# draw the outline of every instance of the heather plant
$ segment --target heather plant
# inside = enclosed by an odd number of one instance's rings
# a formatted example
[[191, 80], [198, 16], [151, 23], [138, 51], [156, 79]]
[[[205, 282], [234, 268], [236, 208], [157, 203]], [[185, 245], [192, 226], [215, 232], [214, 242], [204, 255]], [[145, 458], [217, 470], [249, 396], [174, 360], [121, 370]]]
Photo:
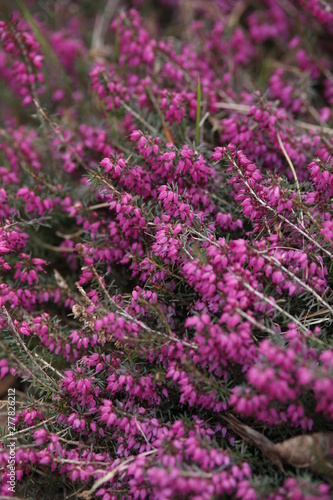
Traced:
[[[333, 256], [333, 115], [332, 6], [325, 0], [206, 1], [57, 2], [47, 22], [41, 22], [40, 3], [19, 1], [15, 11], [12, 2], [5, 3], [0, 29], [1, 119], [0, 142], [0, 267], [0, 380], [13, 376], [22, 389], [16, 407], [14, 435], [2, 426], [0, 442], [0, 498], [157, 499], [330, 499], [332, 494], [333, 444], [333, 292], [331, 287]], [[8, 441], [14, 438], [16, 487], [10, 487]]]

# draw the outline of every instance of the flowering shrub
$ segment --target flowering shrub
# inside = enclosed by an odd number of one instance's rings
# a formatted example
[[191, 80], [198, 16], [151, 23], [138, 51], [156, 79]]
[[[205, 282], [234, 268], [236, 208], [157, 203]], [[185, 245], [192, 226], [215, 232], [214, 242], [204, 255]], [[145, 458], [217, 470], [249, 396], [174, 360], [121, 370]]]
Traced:
[[333, 352], [332, 346], [333, 180], [333, 62], [331, 57], [333, 9], [326, 0], [294, 0], [178, 2], [163, 0], [102, 7], [102, 2], [58, 2], [48, 23], [39, 23], [37, 2], [29, 2], [0, 22], [0, 57], [2, 102], [0, 145], [0, 273], [0, 378], [14, 374], [24, 382], [24, 393], [15, 418], [17, 493], [8, 482], [8, 435], [4, 429], [0, 443], [1, 496], [33, 498], [91, 498], [214, 499], [330, 499], [332, 494]]

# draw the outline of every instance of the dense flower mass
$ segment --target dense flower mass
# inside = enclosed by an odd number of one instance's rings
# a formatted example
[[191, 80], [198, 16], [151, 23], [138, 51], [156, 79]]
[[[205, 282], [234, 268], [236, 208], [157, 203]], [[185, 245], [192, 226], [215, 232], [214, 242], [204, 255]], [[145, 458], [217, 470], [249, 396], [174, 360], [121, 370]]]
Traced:
[[[0, 382], [22, 385], [10, 431], [0, 420], [0, 497], [46, 498], [123, 499], [328, 499], [332, 498], [333, 437], [333, 266], [333, 8], [327, 0], [249, 0], [81, 2], [59, 0], [52, 6], [29, 0], [18, 2], [19, 12], [6, 0], [0, 27], [1, 124], [0, 133]], [[11, 482], [9, 441], [15, 438], [15, 488]]]

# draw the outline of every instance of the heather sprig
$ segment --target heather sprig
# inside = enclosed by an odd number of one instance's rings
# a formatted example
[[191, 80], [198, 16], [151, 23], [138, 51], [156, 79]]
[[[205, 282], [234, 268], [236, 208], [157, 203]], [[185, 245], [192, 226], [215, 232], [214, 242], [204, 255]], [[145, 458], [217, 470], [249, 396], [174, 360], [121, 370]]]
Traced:
[[[0, 327], [0, 379], [13, 375], [24, 384], [15, 420], [17, 495], [27, 498], [66, 495], [70, 498], [154, 498], [330, 499], [331, 495], [333, 396], [333, 361], [331, 331], [333, 322], [332, 261], [333, 128], [332, 113], [331, 7], [324, 1], [229, 2], [212, 0], [204, 3], [161, 1], [149, 6], [141, 2], [119, 2], [124, 9], [117, 11], [69, 2], [68, 11], [59, 6], [49, 23], [40, 26], [26, 6], [24, 20], [16, 13], [1, 22], [1, 86], [9, 97], [3, 104], [0, 133]], [[0, 496], [14, 496], [7, 483], [8, 442], [12, 435], [2, 428], [0, 443]], [[296, 436], [327, 443], [326, 449], [294, 449], [292, 458], [275, 454]], [[169, 23], [158, 21], [168, 14]]]

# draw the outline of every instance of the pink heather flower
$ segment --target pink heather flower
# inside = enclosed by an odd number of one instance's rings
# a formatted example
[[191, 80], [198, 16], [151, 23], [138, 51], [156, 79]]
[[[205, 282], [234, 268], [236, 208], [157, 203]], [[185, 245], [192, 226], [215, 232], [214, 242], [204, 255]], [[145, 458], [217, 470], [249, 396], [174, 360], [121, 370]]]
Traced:
[[[15, 14], [13, 23], [0, 22], [0, 71], [5, 98], [1, 104], [3, 121], [0, 137], [0, 270], [1, 342], [0, 379], [10, 373], [36, 385], [40, 404], [30, 401], [16, 407], [16, 480], [29, 483], [31, 472], [43, 466], [35, 484], [44, 488], [48, 474], [64, 476], [72, 492], [109, 477], [96, 492], [97, 498], [192, 498], [196, 500], [216, 498], [330, 498], [330, 488], [316, 470], [297, 471], [297, 477], [270, 479], [271, 469], [261, 462], [262, 484], [254, 479], [261, 452], [249, 447], [246, 462], [235, 451], [235, 427], [222, 417], [230, 413], [271, 438], [279, 435], [282, 441], [295, 435], [315, 433], [319, 442], [333, 418], [333, 357], [329, 342], [331, 305], [330, 289], [333, 231], [333, 176], [331, 140], [333, 93], [331, 56], [328, 49], [333, 34], [330, 11], [321, 0], [291, 0], [291, 16], [280, 2], [217, 1], [203, 2], [185, 32], [173, 28], [173, 38], [165, 36], [169, 25], [182, 20], [181, 3], [173, 0], [157, 0], [153, 28], [133, 8], [117, 13], [105, 38], [110, 47], [86, 46], [93, 29], [84, 9], [75, 13], [57, 2], [55, 23], [43, 23], [36, 13], [31, 12], [59, 62], [45, 54], [49, 78], [44, 81], [44, 60], [38, 43], [26, 22]], [[279, 53], [279, 67], [268, 65], [264, 93], [255, 90], [256, 74], [270, 53]], [[0, 453], [0, 497], [12, 494], [7, 488], [9, 448], [2, 446]], [[48, 125], [44, 130], [21, 113], [21, 106], [37, 106], [37, 116]], [[200, 130], [197, 138], [197, 83], [201, 77]], [[90, 84], [82, 86], [88, 55], [91, 61]], [[149, 13], [149, 7], [138, 0], [142, 14]], [[242, 15], [233, 22], [239, 6]], [[13, 351], [13, 338], [20, 341]]]

